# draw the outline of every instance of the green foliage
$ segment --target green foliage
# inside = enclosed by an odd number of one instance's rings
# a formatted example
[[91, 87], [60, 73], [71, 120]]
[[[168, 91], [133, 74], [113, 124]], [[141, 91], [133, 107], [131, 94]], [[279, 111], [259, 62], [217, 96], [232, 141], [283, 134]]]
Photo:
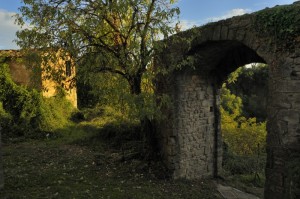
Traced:
[[232, 175], [249, 174], [253, 174], [257, 172], [262, 173], [264, 172], [266, 159], [266, 155], [262, 154], [258, 156], [254, 154], [255, 155], [250, 156], [236, 155], [227, 151], [224, 155], [223, 159], [224, 159], [225, 164], [224, 164], [223, 168]]
[[256, 123], [256, 118], [251, 118], [247, 119], [243, 117], [236, 117], [232, 115], [227, 112], [221, 107], [221, 124], [222, 134], [224, 138], [224, 142], [227, 143], [229, 150], [235, 154], [242, 155], [251, 155], [256, 154], [258, 147], [260, 151], [265, 151], [266, 139], [266, 123]]
[[60, 97], [56, 96], [56, 97], [47, 98], [43, 98], [39, 110], [38, 124], [39, 124], [38, 128], [43, 131], [48, 132], [53, 132], [58, 129], [60, 129], [70, 124], [70, 120], [69, 119], [73, 112], [74, 112], [74, 108], [71, 103], [64, 98], [65, 97]]
[[168, 104], [168, 96], [156, 96], [153, 91], [152, 78], [148, 72], [143, 75], [141, 87], [142, 93], [138, 95], [131, 95], [129, 86], [121, 76], [108, 73], [85, 73], [78, 73], [79, 78], [78, 93], [79, 93], [78, 97], [80, 108], [87, 108], [91, 110], [86, 113], [86, 119], [93, 115], [98, 114], [98, 116], [111, 115], [116, 118], [134, 121], [145, 118], [159, 120], [163, 118], [160, 107]]
[[[266, 67], [257, 67], [253, 66], [252, 68], [240, 68], [229, 76], [227, 82], [223, 84], [221, 91], [221, 106], [220, 110], [221, 114], [221, 129], [225, 147], [223, 157], [223, 169], [231, 175], [239, 175], [239, 181], [243, 183], [261, 187], [263, 186], [264, 180], [261, 176], [263, 174], [266, 161], [265, 146], [266, 148], [266, 122], [257, 122], [256, 117], [245, 117], [244, 99], [247, 100], [257, 91], [256, 87], [261, 87], [260, 82], [257, 77], [262, 76], [263, 87], [265, 82], [266, 77], [261, 71]], [[235, 92], [237, 95], [233, 94], [231, 91]], [[247, 89], [253, 89], [250, 91]], [[255, 103], [259, 103], [257, 100]], [[247, 102], [246, 105], [248, 107]]]
[[7, 139], [15, 136], [36, 137], [41, 137], [45, 135], [40, 132], [52, 132], [56, 129], [61, 128], [68, 123], [68, 119], [73, 109], [70, 103], [65, 100], [64, 97], [59, 96], [47, 99], [43, 98], [39, 92], [35, 90], [29, 90], [23, 86], [19, 86], [14, 83], [9, 73], [9, 69], [7, 64], [1, 62], [0, 67], [0, 99], [1, 105], [0, 109], [1, 125], [4, 129], [3, 137]]
[[242, 99], [242, 110], [241, 115], [247, 118], [257, 117], [257, 121], [261, 122], [265, 121], [267, 116], [266, 112], [268, 87], [268, 66], [264, 64], [252, 64], [251, 67], [241, 67], [234, 72], [230, 74], [230, 75], [226, 83], [226, 87], [231, 91], [231, 93], [238, 97]]
[[12, 116], [4, 110], [2, 102], [0, 102], [0, 128], [5, 126], [7, 125], [11, 125], [12, 123]]
[[291, 49], [294, 47], [297, 42], [296, 39], [300, 33], [300, 29], [299, 25], [294, 24], [300, 24], [299, 9], [295, 9], [294, 7], [290, 6], [277, 6], [277, 7], [270, 9], [260, 11], [256, 13], [255, 21], [254, 25], [255, 25], [257, 31], [264, 36], [269, 38], [270, 35], [274, 36], [278, 45], [287, 44], [284, 47]]
[[[31, 24], [31, 29], [23, 29], [17, 33], [18, 39], [17, 43], [25, 50], [38, 49], [42, 51], [41, 55], [50, 61], [57, 56], [57, 49], [61, 50], [60, 59], [68, 54], [77, 66], [79, 102], [80, 107], [90, 107], [99, 106], [103, 108], [113, 107], [118, 115], [132, 119], [158, 118], [160, 114], [156, 105], [156, 98], [152, 92], [145, 90], [144, 81], [151, 82], [152, 74], [151, 74], [154, 51], [156, 41], [175, 32], [174, 21], [179, 13], [179, 9], [173, 5], [177, 1], [173, 0], [164, 1], [152, 0], [102, 1], [64, 0], [60, 1], [40, 0], [24, 0], [24, 5], [20, 9], [21, 15], [16, 16], [18, 24], [24, 25], [25, 21]], [[164, 96], [159, 100], [164, 102]], [[38, 57], [34, 59], [41, 61]], [[48, 51], [54, 49], [52, 53]]]
[[108, 73], [91, 73], [87, 71], [81, 67], [79, 67], [78, 76], [77, 74], [78, 80], [78, 99], [80, 108], [94, 107], [95, 105], [102, 106], [109, 105], [114, 107], [118, 110], [123, 111], [121, 110], [126, 108], [123, 102], [125, 101], [125, 95], [129, 96], [129, 87], [125, 80], [120, 76], [114, 74]]
[[16, 85], [10, 77], [8, 65], [4, 63], [1, 63], [0, 67], [0, 83], [1, 87], [0, 92], [0, 100], [3, 104], [3, 108], [12, 116], [13, 124], [11, 131], [18, 131], [13, 133], [21, 134], [25, 134], [29, 130], [25, 127], [34, 121], [31, 120], [37, 116], [37, 109], [39, 102], [39, 94], [35, 91], [30, 92], [23, 87]]
[[[231, 75], [227, 82], [223, 84], [221, 91], [221, 128], [225, 143], [227, 144], [229, 149], [233, 154], [240, 155], [252, 155], [256, 153], [259, 148], [259, 152], [264, 151], [266, 142], [266, 122], [257, 122], [255, 117], [250, 118], [246, 118], [243, 114], [244, 112], [243, 101], [249, 97], [249, 93], [251, 94], [256, 91], [253, 85], [260, 82], [257, 77], [263, 76], [261, 82], [265, 83], [266, 76], [259, 74], [264, 74], [265, 70], [265, 66], [254, 66], [251, 68], [240, 68]], [[235, 92], [243, 97], [243, 100], [239, 97], [231, 93], [231, 90], [235, 91]], [[228, 89], [233, 83], [234, 85], [230, 90]], [[241, 89], [237, 87], [242, 87], [247, 85], [247, 87]], [[248, 91], [248, 90], [252, 88], [252, 91]], [[248, 81], [246, 84], [243, 82]], [[261, 72], [263, 68], [263, 73]]]
[[243, 72], [243, 69], [245, 69], [245, 67], [239, 67], [239, 68], [234, 71], [235, 72], [230, 73], [226, 81], [227, 84], [230, 85], [236, 83], [236, 82], [240, 76]]
[[[166, 1], [152, 0], [104, 1], [62, 0], [63, 1], [37, 0], [24, 0], [24, 5], [20, 9], [21, 15], [17, 15], [17, 23], [23, 26], [26, 20], [33, 28], [21, 30], [17, 33], [18, 39], [17, 43], [24, 49], [39, 49], [43, 50], [52, 49], [60, 49], [70, 55], [73, 60], [90, 72], [108, 72], [120, 75], [126, 80], [130, 87], [131, 94], [140, 94], [141, 88], [142, 75], [147, 71], [151, 63], [154, 52], [154, 42], [158, 40], [161, 35], [165, 37], [171, 34], [176, 30], [173, 26], [173, 20], [179, 13], [179, 9], [173, 6], [175, 0]], [[51, 57], [49, 50], [47, 54]]]
[[[242, 100], [241, 98], [236, 96], [233, 94], [231, 94], [230, 90], [226, 88], [226, 84], [223, 84], [221, 91], [221, 99], [222, 97], [221, 104], [221, 110], [226, 111], [226, 113], [229, 113], [233, 119], [234, 119], [240, 116], [242, 112]], [[223, 116], [225, 112], [221, 112], [222, 114]]]

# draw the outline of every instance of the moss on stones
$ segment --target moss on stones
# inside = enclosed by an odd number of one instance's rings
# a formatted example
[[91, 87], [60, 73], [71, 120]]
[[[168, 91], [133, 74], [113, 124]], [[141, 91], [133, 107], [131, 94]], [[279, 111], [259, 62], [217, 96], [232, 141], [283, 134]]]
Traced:
[[287, 48], [291, 49], [294, 48], [300, 35], [300, 17], [299, 12], [300, 6], [296, 5], [281, 6], [277, 6], [271, 9], [267, 9], [260, 11], [256, 13], [255, 18], [254, 24], [258, 33], [263, 37], [269, 37], [274, 38], [276, 43], [278, 47]]

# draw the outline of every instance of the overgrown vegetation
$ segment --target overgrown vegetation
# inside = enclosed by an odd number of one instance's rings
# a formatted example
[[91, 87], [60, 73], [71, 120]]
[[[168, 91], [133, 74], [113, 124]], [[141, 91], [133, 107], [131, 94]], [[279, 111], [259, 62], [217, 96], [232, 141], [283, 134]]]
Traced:
[[[25, 28], [17, 33], [18, 38], [17, 43], [24, 51], [30, 51], [33, 49], [39, 49], [41, 56], [45, 63], [49, 62], [44, 60], [60, 59], [64, 60], [68, 55], [77, 67], [79, 75], [83, 72], [90, 73], [109, 73], [110, 75], [95, 76], [99, 82], [106, 84], [111, 84], [107, 81], [119, 81], [116, 85], [121, 85], [120, 89], [110, 90], [119, 94], [118, 98], [109, 98], [109, 103], [118, 102], [116, 108], [121, 107], [121, 111], [134, 120], [139, 120], [143, 128], [142, 132], [149, 143], [149, 153], [156, 153], [152, 144], [155, 136], [154, 128], [149, 128], [161, 115], [157, 106], [157, 101], [163, 99], [157, 99], [153, 93], [143, 90], [145, 78], [149, 82], [153, 72], [152, 64], [153, 64], [154, 49], [158, 49], [162, 43], [157, 42], [162, 36], [165, 38], [177, 31], [174, 22], [179, 14], [179, 10], [174, 4], [177, 0], [170, 0], [166, 1], [154, 0], [106, 1], [94, 1], [72, 0], [53, 1], [49, 0], [24, 0], [24, 5], [19, 8], [21, 14], [16, 16], [16, 22], [20, 25], [28, 23], [35, 28]], [[80, 84], [78, 85], [89, 88], [90, 84]], [[57, 48], [61, 52], [57, 56]], [[101, 78], [108, 80], [103, 82]], [[91, 99], [88, 103], [94, 103]], [[56, 50], [49, 51], [49, 48]], [[104, 95], [110, 95], [109, 92]], [[42, 60], [38, 58], [35, 60]]]
[[[15, 84], [9, 75], [7, 64], [1, 59], [0, 82], [0, 124], [4, 129], [3, 137], [10, 142], [13, 137], [40, 138], [47, 138], [38, 142], [33, 140], [20, 143], [10, 143], [5, 146], [5, 172], [8, 177], [6, 183], [5, 196], [15, 198], [64, 198], [68, 197], [81, 198], [217, 198], [212, 189], [213, 185], [208, 182], [196, 181], [170, 181], [168, 172], [160, 161], [147, 160], [145, 155], [148, 151], [143, 122], [161, 118], [160, 107], [168, 103], [168, 97], [154, 95], [152, 82], [153, 74], [152, 65], [153, 51], [159, 35], [167, 36], [177, 30], [170, 23], [180, 10], [171, 6], [175, 1], [171, 0], [164, 4], [157, 0], [117, 1], [42, 1], [26, 0], [24, 6], [19, 9], [23, 15], [18, 17], [19, 24], [29, 21], [36, 27], [18, 32], [18, 43], [30, 52], [32, 48], [44, 50], [43, 56], [49, 55], [48, 60], [52, 59], [49, 49], [62, 49], [61, 57], [67, 56], [77, 63], [77, 85], [79, 97], [79, 105], [82, 110], [72, 115], [72, 107], [60, 93], [55, 97], [46, 99], [36, 90], [23, 87]], [[239, 68], [221, 88], [222, 101], [221, 114], [224, 142], [224, 168], [228, 177], [239, 183], [263, 187], [264, 181], [266, 125], [265, 93], [261, 94], [261, 89], [266, 89], [267, 67], [261, 65], [250, 68]], [[292, 47], [300, 29], [291, 25], [300, 20], [295, 12], [290, 12], [289, 7], [282, 6], [269, 11], [257, 12], [255, 20], [258, 33], [267, 36], [274, 33], [277, 44], [281, 45], [283, 40]], [[297, 166], [290, 164], [289, 166], [294, 173], [299, 173]], [[79, 125], [69, 122], [70, 116]], [[32, 58], [41, 62], [41, 56]], [[54, 50], [55, 57], [58, 52]]]
[[59, 94], [55, 97], [49, 98], [43, 98], [40, 92], [34, 89], [30, 89], [20, 85], [17, 85], [12, 79], [9, 71], [9, 67], [6, 59], [2, 57], [0, 64], [0, 108], [1, 126], [3, 129], [2, 135], [4, 140], [10, 139], [18, 137], [37, 138], [45, 137], [47, 133], [52, 133], [57, 129], [65, 127], [69, 122], [69, 118], [73, 110], [72, 106], [68, 101], [64, 99], [64, 96]]
[[[242, 67], [238, 68], [235, 72], [231, 74], [230, 78], [227, 80], [226, 87], [234, 96], [238, 96], [241, 100], [241, 111], [240, 115], [246, 118], [253, 118], [255, 117], [258, 122], [262, 122], [266, 121], [267, 117], [267, 113], [266, 109], [267, 105], [268, 87], [267, 81], [268, 77], [268, 67], [263, 64], [252, 64], [247, 67]], [[224, 91], [222, 88], [222, 92], [228, 92]], [[222, 106], [225, 108], [226, 106]]]
[[[275, 41], [278, 46], [282, 48], [293, 49], [294, 45], [300, 41], [295, 40], [298, 36], [300, 32], [300, 27], [293, 24], [300, 24], [300, 19], [298, 16], [298, 10], [293, 8], [292, 6], [278, 6], [268, 10], [264, 10], [257, 12], [254, 25], [255, 25], [257, 31], [261, 34], [266, 37], [270, 37], [271, 34], [275, 37]], [[283, 46], [281, 45], [286, 44]]]

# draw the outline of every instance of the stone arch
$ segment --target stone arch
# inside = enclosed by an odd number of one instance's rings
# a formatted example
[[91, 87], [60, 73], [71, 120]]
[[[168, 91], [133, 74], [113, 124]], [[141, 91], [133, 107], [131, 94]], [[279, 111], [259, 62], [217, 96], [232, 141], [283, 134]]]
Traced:
[[233, 40], [221, 40], [217, 41], [206, 41], [199, 45], [195, 46], [188, 52], [188, 56], [194, 56], [194, 66], [196, 70], [199, 66], [207, 75], [214, 76], [219, 84], [223, 82], [230, 73], [234, 71], [239, 67], [247, 64], [256, 62], [257, 63], [267, 63], [264, 57], [259, 56], [255, 50], [249, 47], [243, 43], [239, 41]]
[[[299, 189], [299, 176], [295, 177], [290, 173], [294, 169], [299, 169], [300, 147], [300, 29], [295, 28], [295, 34], [280, 40], [276, 34], [268, 35], [257, 30], [257, 22], [261, 17], [275, 13], [282, 7], [271, 8], [255, 13], [220, 21], [186, 31], [173, 36], [164, 42], [165, 46], [156, 59], [156, 67], [162, 67], [170, 71], [167, 75], [163, 74], [157, 78], [156, 94], [167, 93], [171, 98], [173, 103], [165, 110], [168, 122], [161, 123], [158, 130], [160, 136], [162, 156], [174, 178], [185, 178], [190, 179], [211, 176], [216, 176], [221, 169], [221, 144], [220, 129], [218, 89], [221, 83], [229, 73], [239, 66], [253, 62], [267, 63], [269, 67], [268, 122], [266, 179], [265, 194], [265, 199], [281, 199], [296, 198], [300, 196]], [[294, 16], [294, 27], [299, 27], [299, 2], [282, 8], [298, 14]], [[289, 165], [299, 165], [294, 167]]]

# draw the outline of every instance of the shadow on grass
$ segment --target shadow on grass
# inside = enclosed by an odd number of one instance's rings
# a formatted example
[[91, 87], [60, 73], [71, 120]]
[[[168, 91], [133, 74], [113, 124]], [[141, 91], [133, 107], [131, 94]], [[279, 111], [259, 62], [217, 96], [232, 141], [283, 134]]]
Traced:
[[145, 161], [139, 156], [137, 157], [135, 153], [140, 154], [140, 143], [142, 139], [139, 126], [134, 123], [122, 122], [114, 122], [116, 121], [98, 125], [84, 122], [70, 125], [65, 128], [61, 129], [45, 138], [37, 140], [27, 140], [23, 142], [13, 143], [6, 144], [4, 148], [4, 162], [6, 181], [5, 189], [0, 195], [7, 198], [101, 198], [122, 199], [126, 198], [137, 199], [149, 199], [153, 198], [162, 199], [175, 198], [173, 199], [194, 198], [213, 199], [218, 198], [214, 185], [211, 181], [188, 181], [180, 180], [174, 181], [166, 177], [167, 172], [159, 162], [150, 162]]

